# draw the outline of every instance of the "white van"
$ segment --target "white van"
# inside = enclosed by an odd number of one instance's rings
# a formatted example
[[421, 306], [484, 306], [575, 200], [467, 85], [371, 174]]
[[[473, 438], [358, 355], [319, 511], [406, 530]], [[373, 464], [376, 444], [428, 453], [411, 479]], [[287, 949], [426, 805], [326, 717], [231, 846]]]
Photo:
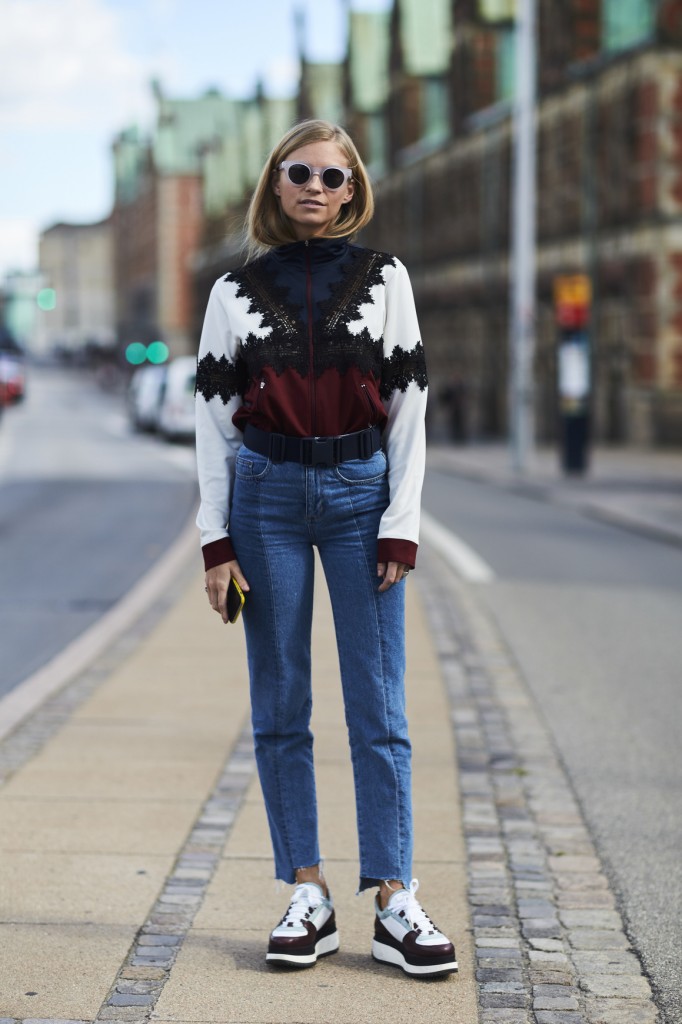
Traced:
[[147, 365], [137, 369], [132, 376], [128, 390], [127, 401], [130, 421], [134, 429], [141, 431], [153, 431], [157, 429], [158, 425], [167, 367], [163, 365]]
[[193, 438], [195, 434], [195, 401], [194, 394], [197, 364], [194, 356], [175, 357], [167, 366], [163, 396], [161, 404], [158, 428], [161, 434], [168, 440], [180, 440]]

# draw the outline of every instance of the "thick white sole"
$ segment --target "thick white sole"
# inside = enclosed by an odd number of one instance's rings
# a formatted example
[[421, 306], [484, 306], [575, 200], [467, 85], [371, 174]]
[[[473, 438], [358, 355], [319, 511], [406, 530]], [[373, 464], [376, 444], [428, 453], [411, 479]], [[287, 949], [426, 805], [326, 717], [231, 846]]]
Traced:
[[426, 964], [416, 965], [409, 963], [401, 952], [390, 946], [382, 943], [374, 939], [372, 943], [372, 955], [374, 959], [387, 964], [400, 967], [406, 973], [413, 976], [433, 976], [454, 973], [459, 969], [456, 959], [440, 964]]
[[314, 953], [306, 955], [300, 955], [268, 952], [266, 955], [266, 962], [273, 963], [279, 963], [285, 965], [304, 967], [314, 965], [319, 957], [330, 955], [338, 950], [340, 943], [338, 931], [319, 940], [316, 944]]

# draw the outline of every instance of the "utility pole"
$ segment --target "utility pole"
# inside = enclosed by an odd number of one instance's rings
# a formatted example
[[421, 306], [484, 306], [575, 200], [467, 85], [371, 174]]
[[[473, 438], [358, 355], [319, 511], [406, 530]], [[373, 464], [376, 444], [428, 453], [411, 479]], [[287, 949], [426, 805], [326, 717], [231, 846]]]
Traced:
[[512, 465], [517, 474], [526, 472], [534, 443], [534, 395], [533, 362], [535, 345], [536, 231], [536, 136], [535, 119], [536, 97], [536, 0], [517, 0], [516, 20], [515, 83], [513, 130], [514, 153], [511, 222], [510, 309], [509, 355], [510, 359], [509, 394], [509, 416]]

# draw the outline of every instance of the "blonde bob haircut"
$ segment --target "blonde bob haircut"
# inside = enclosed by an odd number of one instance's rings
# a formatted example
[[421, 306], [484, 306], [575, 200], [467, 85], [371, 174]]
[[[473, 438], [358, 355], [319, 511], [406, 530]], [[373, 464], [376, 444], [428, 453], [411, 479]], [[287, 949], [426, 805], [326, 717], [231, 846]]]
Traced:
[[326, 238], [354, 237], [373, 218], [374, 202], [371, 182], [354, 142], [343, 128], [325, 120], [309, 119], [294, 125], [273, 149], [262, 171], [248, 210], [246, 224], [249, 255], [254, 256], [270, 248], [297, 241], [293, 226], [282, 212], [279, 200], [273, 189], [274, 177], [281, 162], [297, 149], [315, 142], [335, 142], [342, 151], [352, 172], [354, 191], [352, 199], [343, 205], [336, 221], [326, 233]]

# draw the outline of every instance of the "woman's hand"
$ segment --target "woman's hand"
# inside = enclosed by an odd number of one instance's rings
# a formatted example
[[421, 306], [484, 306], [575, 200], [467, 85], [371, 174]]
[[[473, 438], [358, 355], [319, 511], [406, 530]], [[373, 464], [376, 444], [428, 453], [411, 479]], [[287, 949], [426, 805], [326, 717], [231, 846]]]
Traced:
[[377, 563], [377, 575], [383, 578], [383, 582], [379, 588], [379, 592], [383, 592], [390, 588], [393, 584], [399, 582], [410, 570], [410, 566], [404, 563], [390, 561], [389, 563]]
[[205, 578], [205, 587], [212, 609], [220, 614], [224, 623], [228, 622], [226, 597], [228, 585], [232, 576], [245, 593], [250, 589], [237, 560], [232, 561], [218, 565], [206, 571]]

